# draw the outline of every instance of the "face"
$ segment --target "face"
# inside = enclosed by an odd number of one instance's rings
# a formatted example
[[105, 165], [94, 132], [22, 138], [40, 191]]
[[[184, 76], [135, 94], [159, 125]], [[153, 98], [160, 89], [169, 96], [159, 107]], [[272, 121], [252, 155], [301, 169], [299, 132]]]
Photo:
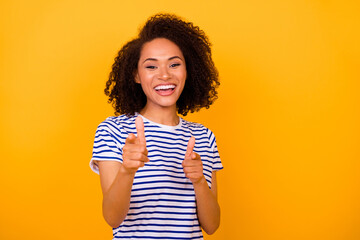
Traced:
[[176, 103], [184, 87], [186, 78], [186, 68], [184, 56], [178, 46], [170, 40], [163, 38], [157, 38], [144, 44], [140, 56], [137, 72], [135, 76], [135, 81], [141, 84], [143, 90], [147, 98], [147, 102], [146, 106], [148, 109], [157, 108], [170, 108], [176, 110]]

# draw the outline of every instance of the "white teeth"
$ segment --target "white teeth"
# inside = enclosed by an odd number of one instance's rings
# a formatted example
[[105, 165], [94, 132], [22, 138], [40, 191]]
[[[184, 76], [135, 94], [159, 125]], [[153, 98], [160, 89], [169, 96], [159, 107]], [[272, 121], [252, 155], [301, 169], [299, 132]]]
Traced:
[[160, 85], [156, 87], [155, 86], [155, 90], [164, 90], [173, 89], [177, 86], [170, 84], [172, 85]]

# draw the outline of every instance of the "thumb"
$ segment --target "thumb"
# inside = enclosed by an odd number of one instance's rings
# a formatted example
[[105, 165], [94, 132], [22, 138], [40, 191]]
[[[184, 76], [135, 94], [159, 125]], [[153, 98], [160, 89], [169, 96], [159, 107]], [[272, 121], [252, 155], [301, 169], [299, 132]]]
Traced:
[[190, 156], [193, 151], [193, 150], [195, 143], [195, 137], [192, 136], [192, 138], [191, 136], [188, 142], [187, 149], [185, 155], [186, 157], [190, 157]]
[[136, 140], [136, 136], [132, 133], [130, 133], [126, 139], [125, 142], [127, 144], [134, 144]]
[[135, 119], [135, 124], [137, 132], [137, 137], [140, 143], [145, 144], [146, 146], [146, 142], [144, 130], [144, 124], [143, 120], [141, 116], [137, 116], [136, 121]]

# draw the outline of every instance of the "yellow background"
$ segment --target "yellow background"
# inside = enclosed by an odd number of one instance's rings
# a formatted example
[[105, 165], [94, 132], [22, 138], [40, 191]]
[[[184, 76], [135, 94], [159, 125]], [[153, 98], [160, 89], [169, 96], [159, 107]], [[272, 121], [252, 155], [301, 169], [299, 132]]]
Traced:
[[222, 212], [220, 229], [213, 235], [204, 239], [281, 240], [295, 239], [346, 240], [360, 239], [360, 83], [360, 5], [358, 1], [293, 0], [205, 1], [188, 0], [176, 1], [84, 1], [75, 0], [53, 1], [46, 0], [18, 1], [5, 0], [0, 2], [0, 85], [1, 123], [0, 134], [1, 160], [0, 189], [1, 193], [0, 216], [0, 239], [111, 239], [112, 234], [102, 217], [99, 177], [88, 168], [96, 126], [113, 112], [103, 91], [114, 57], [122, 45], [136, 35], [138, 29], [149, 16], [161, 11], [176, 13], [204, 29], [213, 44], [213, 56], [221, 77], [219, 98], [211, 108], [188, 116], [187, 120], [201, 122], [216, 134], [220, 153], [225, 168], [218, 174], [219, 196]]

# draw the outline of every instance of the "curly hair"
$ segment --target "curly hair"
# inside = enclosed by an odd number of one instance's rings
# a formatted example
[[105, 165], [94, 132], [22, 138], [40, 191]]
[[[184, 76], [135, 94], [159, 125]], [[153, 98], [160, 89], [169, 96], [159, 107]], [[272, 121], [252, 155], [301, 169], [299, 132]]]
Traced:
[[181, 50], [185, 59], [187, 75], [184, 88], [176, 104], [178, 113], [185, 116], [190, 112], [198, 111], [203, 107], [208, 108], [217, 98], [217, 93], [216, 88], [220, 85], [218, 77], [218, 72], [213, 62], [211, 52], [211, 44], [204, 32], [190, 22], [186, 22], [177, 16], [170, 14], [158, 14], [149, 18], [139, 33], [138, 37], [128, 42], [121, 48], [116, 57], [104, 91], [108, 97], [108, 102], [111, 103], [115, 110], [115, 115], [125, 114], [132, 115], [144, 108], [147, 102], [147, 98], [142, 89], [141, 85], [135, 82], [135, 76], [142, 48], [145, 43], [151, 41], [156, 38], [165, 38], [175, 43]]

